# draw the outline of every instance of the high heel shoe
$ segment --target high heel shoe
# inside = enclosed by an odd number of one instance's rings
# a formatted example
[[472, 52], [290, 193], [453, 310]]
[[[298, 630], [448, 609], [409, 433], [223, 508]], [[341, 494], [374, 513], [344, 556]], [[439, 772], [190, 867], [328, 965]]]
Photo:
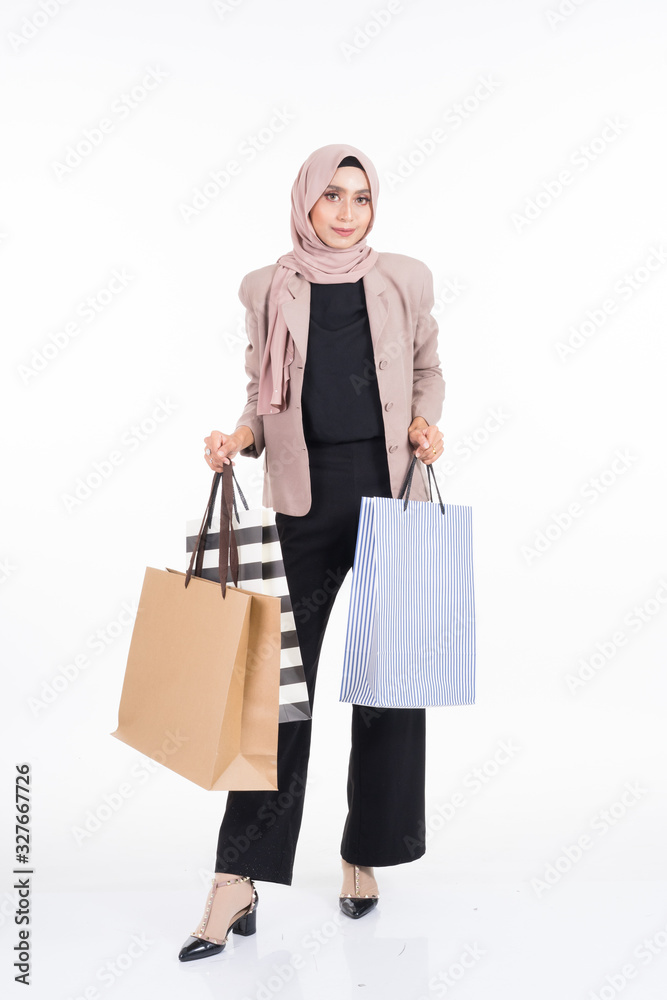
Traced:
[[361, 894], [360, 887], [360, 869], [358, 865], [354, 865], [354, 870], [355, 890], [354, 894], [345, 894], [341, 893], [339, 897], [339, 907], [344, 914], [353, 919], [358, 919], [374, 908], [378, 904], [379, 894]]
[[[178, 956], [180, 961], [190, 961], [218, 954], [224, 950], [230, 930], [245, 937], [256, 933], [256, 913], [258, 902], [258, 894], [253, 881], [247, 876], [221, 881], [212, 880], [212, 884], [203, 918], [198, 930], [194, 931], [184, 944]], [[250, 881], [252, 888], [252, 896], [251, 903], [236, 913], [226, 932], [223, 940], [209, 937], [205, 934], [215, 893], [219, 887], [246, 881]]]

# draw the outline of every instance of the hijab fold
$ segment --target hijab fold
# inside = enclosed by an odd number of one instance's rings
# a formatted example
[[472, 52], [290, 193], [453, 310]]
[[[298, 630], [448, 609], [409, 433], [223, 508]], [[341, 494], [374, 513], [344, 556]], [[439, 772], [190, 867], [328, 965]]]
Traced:
[[[331, 144], [315, 150], [302, 165], [293, 186], [291, 196], [291, 231], [293, 250], [279, 258], [269, 293], [267, 338], [260, 369], [257, 409], [259, 415], [276, 414], [286, 408], [290, 365], [294, 357], [294, 344], [282, 312], [282, 304], [292, 299], [287, 284], [294, 273], [300, 273], [307, 281], [315, 283], [332, 283], [355, 282], [364, 276], [375, 264], [379, 253], [366, 245], [366, 238], [373, 225], [379, 191], [379, 181], [374, 165], [360, 150], [348, 145]], [[368, 178], [371, 195], [372, 217], [364, 237], [348, 249], [328, 247], [316, 234], [308, 214], [331, 181], [341, 161], [348, 156], [355, 156], [361, 164]]]

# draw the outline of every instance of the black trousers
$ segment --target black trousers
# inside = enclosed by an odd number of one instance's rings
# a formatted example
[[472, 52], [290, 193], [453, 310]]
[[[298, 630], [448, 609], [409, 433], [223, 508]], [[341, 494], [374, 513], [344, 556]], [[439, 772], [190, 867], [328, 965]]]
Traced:
[[[304, 517], [275, 514], [313, 715], [318, 661], [327, 622], [336, 594], [353, 563], [361, 496], [391, 496], [385, 438], [381, 437], [355, 442], [332, 444], [308, 443], [312, 497], [311, 509]], [[340, 854], [349, 863], [367, 866], [390, 866], [415, 860], [425, 854], [425, 709], [373, 708], [353, 705], [347, 792], [348, 812], [342, 835]], [[295, 852], [302, 819], [313, 720], [280, 723], [278, 745], [278, 792], [229, 791], [218, 840], [215, 870], [291, 885]], [[331, 752], [342, 752], [343, 736]]]

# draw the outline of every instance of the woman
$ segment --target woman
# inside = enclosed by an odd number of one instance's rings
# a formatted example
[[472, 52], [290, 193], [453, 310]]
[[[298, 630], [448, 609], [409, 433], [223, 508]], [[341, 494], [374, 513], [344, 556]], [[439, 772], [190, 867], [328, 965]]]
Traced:
[[[437, 426], [445, 393], [437, 352], [437, 324], [430, 314], [433, 303], [432, 272], [413, 257], [374, 251], [365, 243], [375, 218], [379, 187], [376, 170], [366, 155], [352, 146], [333, 144], [314, 151], [302, 165], [292, 189], [291, 229], [293, 250], [273, 264], [245, 275], [239, 293], [247, 312], [247, 404], [232, 434], [213, 431], [205, 440], [207, 465], [218, 473], [238, 454], [255, 457], [265, 451], [263, 504], [274, 508], [312, 710], [320, 648], [334, 598], [353, 561], [361, 496], [397, 497], [414, 453], [420, 461], [411, 487], [410, 499], [428, 500], [426, 469], [442, 452], [442, 436]], [[345, 914], [356, 919], [377, 905], [379, 894], [373, 866], [404, 864], [424, 855], [424, 843], [414, 846], [424, 825], [425, 709], [363, 709], [353, 704], [351, 748], [347, 786], [348, 812], [341, 843], [343, 882], [338, 904]], [[278, 731], [278, 792], [229, 791], [218, 842], [215, 875], [202, 920], [178, 955], [185, 962], [221, 952], [231, 929], [240, 934], [254, 933], [258, 898], [254, 879], [291, 885], [294, 856], [303, 810], [312, 720], [281, 723]]]

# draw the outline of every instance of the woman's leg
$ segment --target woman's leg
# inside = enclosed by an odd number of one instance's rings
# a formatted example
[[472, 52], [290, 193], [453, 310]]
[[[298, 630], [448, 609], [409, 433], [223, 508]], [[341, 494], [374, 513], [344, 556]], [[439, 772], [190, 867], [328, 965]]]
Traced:
[[364, 866], [391, 866], [415, 860], [425, 854], [425, 708], [373, 708], [354, 705], [352, 715], [352, 744], [348, 774], [347, 797], [349, 810], [341, 841], [341, 855], [348, 863]]
[[[310, 445], [309, 450], [312, 497], [311, 510], [302, 517], [277, 514], [276, 520], [311, 705], [313, 711], [318, 662], [325, 630], [334, 599], [353, 561], [360, 498], [351, 480], [352, 465], [351, 448], [345, 445], [321, 446]], [[254, 879], [291, 884], [295, 852], [302, 819], [313, 720], [280, 723], [278, 742], [278, 792], [232, 791], [228, 793], [226, 809], [220, 829], [216, 857], [216, 871], [250, 876]]]
[[[395, 865], [417, 859], [424, 854], [425, 792], [425, 708], [376, 708], [353, 705], [351, 728], [351, 748], [348, 774], [347, 797], [349, 810], [341, 842], [341, 856], [347, 863], [366, 867]], [[391, 497], [385, 449], [379, 447], [372, 462], [362, 451], [359, 456], [372, 480], [367, 486], [370, 495]]]

